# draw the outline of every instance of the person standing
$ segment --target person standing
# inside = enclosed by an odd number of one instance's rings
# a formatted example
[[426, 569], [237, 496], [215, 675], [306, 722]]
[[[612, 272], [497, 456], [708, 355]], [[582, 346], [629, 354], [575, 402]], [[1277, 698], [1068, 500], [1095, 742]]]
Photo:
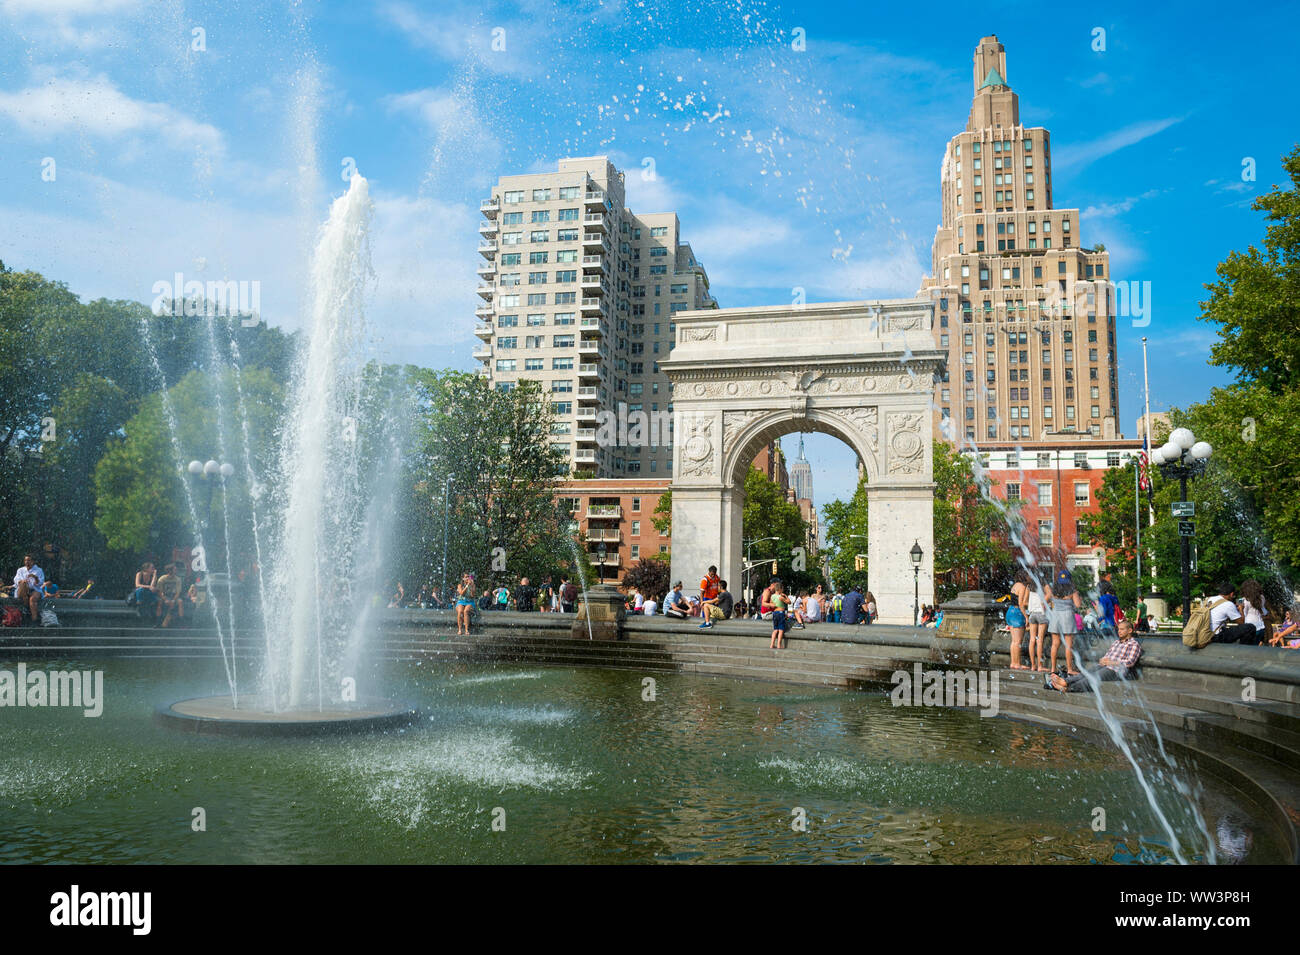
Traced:
[[1043, 596], [1036, 581], [1031, 582], [1027, 580], [1028, 592], [1026, 609], [1027, 625], [1029, 633], [1029, 644], [1030, 666], [1036, 672], [1045, 672], [1047, 668], [1043, 667], [1043, 653], [1047, 624], [1047, 611]]
[[781, 649], [785, 647], [785, 635], [789, 628], [789, 620], [786, 610], [789, 601], [783, 592], [781, 583], [777, 581], [772, 586], [772, 592], [769, 598], [772, 608], [772, 619], [773, 629], [769, 649]]
[[1065, 644], [1067, 675], [1077, 675], [1072, 649], [1073, 639], [1077, 631], [1076, 611], [1081, 607], [1081, 599], [1068, 570], [1062, 570], [1057, 575], [1053, 584], [1047, 591], [1050, 610], [1048, 628], [1052, 636], [1050, 672], [1056, 672], [1058, 650], [1061, 643]]
[[1109, 580], [1103, 579], [1099, 585], [1099, 594], [1098, 603], [1101, 610], [1101, 616], [1099, 623], [1103, 632], [1112, 637], [1117, 631], [1118, 618], [1117, 617], [1118, 603], [1113, 587]]
[[843, 592], [837, 592], [833, 598], [831, 608], [830, 622], [838, 624], [841, 620], [842, 607], [844, 596]]
[[535, 607], [536, 589], [530, 585], [529, 578], [525, 576], [521, 579], [520, 584], [516, 591], [516, 607], [519, 612], [529, 613], [534, 611]]
[[1006, 612], [1006, 620], [1010, 633], [1010, 667], [1015, 670], [1027, 669], [1021, 662], [1021, 642], [1023, 638], [1027, 619], [1028, 588], [1027, 583], [1027, 575], [1023, 569], [1017, 572], [1011, 592], [1012, 601]]
[[475, 600], [475, 587], [473, 574], [466, 572], [457, 586], [457, 598], [455, 603], [457, 624], [458, 628], [457, 635], [470, 635], [470, 623]]
[[559, 593], [562, 613], [576, 613], [577, 593], [577, 588], [567, 576], [561, 578], [560, 595]]

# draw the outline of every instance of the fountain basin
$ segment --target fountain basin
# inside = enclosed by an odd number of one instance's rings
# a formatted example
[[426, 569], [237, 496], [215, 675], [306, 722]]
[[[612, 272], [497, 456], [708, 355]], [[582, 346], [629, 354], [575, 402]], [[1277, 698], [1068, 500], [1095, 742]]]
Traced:
[[177, 730], [201, 734], [240, 737], [273, 737], [354, 734], [404, 727], [412, 723], [419, 715], [416, 707], [384, 700], [365, 700], [354, 703], [327, 704], [322, 708], [312, 707], [274, 711], [267, 704], [267, 700], [254, 697], [244, 698], [236, 709], [227, 694], [178, 701], [158, 708], [155, 713], [156, 722]]

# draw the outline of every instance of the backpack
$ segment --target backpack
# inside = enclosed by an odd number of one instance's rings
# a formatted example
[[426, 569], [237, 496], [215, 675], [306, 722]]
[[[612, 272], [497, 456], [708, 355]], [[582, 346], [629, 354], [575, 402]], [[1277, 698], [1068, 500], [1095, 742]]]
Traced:
[[22, 622], [22, 613], [21, 608], [14, 606], [4, 606], [3, 611], [2, 625], [5, 627], [20, 627]]
[[41, 627], [59, 627], [60, 623], [56, 613], [50, 609], [41, 609]]
[[561, 598], [566, 603], [574, 603], [576, 599], [578, 591], [576, 586], [571, 582], [565, 584], [562, 589]]
[[1194, 650], [1203, 648], [1211, 643], [1214, 635], [1210, 622], [1210, 612], [1212, 608], [1226, 601], [1221, 596], [1212, 604], [1201, 601], [1193, 606], [1187, 622], [1183, 630], [1182, 640], [1184, 645]]

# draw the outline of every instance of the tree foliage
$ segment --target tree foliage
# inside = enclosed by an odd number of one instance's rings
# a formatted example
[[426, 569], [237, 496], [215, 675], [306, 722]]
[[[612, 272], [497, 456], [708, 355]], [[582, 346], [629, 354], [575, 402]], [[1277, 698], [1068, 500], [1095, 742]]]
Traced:
[[849, 501], [835, 500], [823, 506], [823, 515], [826, 525], [826, 543], [830, 553], [829, 562], [833, 585], [837, 590], [845, 591], [857, 584], [865, 594], [868, 589], [868, 577], [869, 561], [864, 561], [862, 569], [856, 569], [856, 555], [868, 553], [868, 518], [867, 479], [864, 473], [860, 478], [854, 494]]
[[[499, 392], [477, 373], [414, 371], [425, 404], [419, 425], [415, 467], [423, 506], [438, 519], [447, 508], [448, 536], [448, 582], [453, 585], [463, 571], [474, 572], [479, 586], [498, 583], [512, 584], [525, 575], [535, 582], [562, 572], [574, 573], [583, 562], [574, 556], [575, 544], [569, 515], [555, 501], [555, 482], [564, 474], [564, 458], [550, 444], [551, 412], [535, 383], [524, 383], [510, 392]], [[432, 569], [435, 579], [443, 564], [440, 532], [434, 541], [428, 541], [414, 562]]]

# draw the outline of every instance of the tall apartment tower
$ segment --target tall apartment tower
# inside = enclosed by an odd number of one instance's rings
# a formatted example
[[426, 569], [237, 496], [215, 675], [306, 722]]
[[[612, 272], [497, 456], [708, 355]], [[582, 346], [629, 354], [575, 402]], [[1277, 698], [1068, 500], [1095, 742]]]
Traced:
[[1114, 438], [1119, 418], [1116, 372], [1115, 286], [1111, 285], [1108, 252], [1081, 246], [1078, 209], [1057, 209], [1053, 203], [1050, 133], [1044, 128], [1021, 126], [1017, 94], [1008, 85], [1005, 48], [995, 35], [981, 38], [974, 55], [974, 97], [966, 128], [948, 142], [941, 168], [941, 219], [932, 248], [932, 275], [924, 279], [919, 294], [935, 300], [935, 333], [939, 346], [948, 351], [948, 375], [935, 387], [936, 418], [942, 433], [953, 441], [1042, 440], [1060, 432]]
[[[484, 362], [481, 372], [503, 391], [526, 379], [539, 381], [555, 412], [552, 445], [564, 452], [574, 474], [601, 478], [672, 478], [670, 383], [659, 367], [675, 343], [675, 312], [716, 307], [705, 270], [681, 236], [676, 213], [635, 214], [627, 205], [624, 175], [605, 156], [561, 159], [555, 172], [502, 177], [481, 206], [479, 292], [476, 358]], [[597, 440], [610, 432], [597, 426], [611, 420], [626, 422], [617, 441]]]

